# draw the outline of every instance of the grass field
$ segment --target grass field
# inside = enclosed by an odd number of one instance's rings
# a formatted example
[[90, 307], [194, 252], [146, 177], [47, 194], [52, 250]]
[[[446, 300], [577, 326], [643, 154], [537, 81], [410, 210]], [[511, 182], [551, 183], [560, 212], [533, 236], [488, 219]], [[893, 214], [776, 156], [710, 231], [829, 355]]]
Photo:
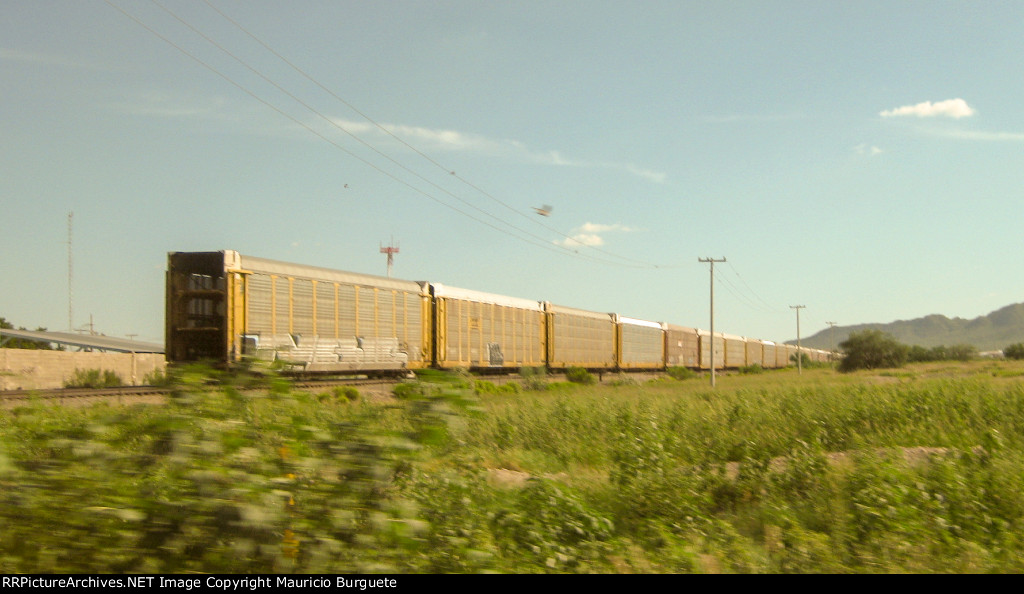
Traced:
[[1024, 572], [1024, 364], [1004, 361], [922, 364], [891, 371], [837, 374], [827, 368], [720, 374], [714, 390], [705, 377], [643, 381], [607, 376], [599, 386], [559, 382], [537, 391], [460, 375], [427, 373], [401, 387], [392, 398], [372, 398], [340, 390], [317, 394], [296, 391], [284, 380], [227, 378], [191, 369], [176, 379], [176, 395], [164, 406], [62, 408], [36, 404], [0, 413], [0, 573], [30, 572], [407, 573], [471, 572], [750, 573]]

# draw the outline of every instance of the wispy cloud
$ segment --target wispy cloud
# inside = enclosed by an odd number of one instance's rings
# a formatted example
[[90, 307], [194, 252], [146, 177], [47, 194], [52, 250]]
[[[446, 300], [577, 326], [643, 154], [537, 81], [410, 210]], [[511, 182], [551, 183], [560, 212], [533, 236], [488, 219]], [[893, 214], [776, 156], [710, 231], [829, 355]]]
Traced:
[[582, 168], [597, 168], [619, 170], [655, 183], [665, 183], [668, 174], [626, 162], [591, 161], [569, 157], [556, 150], [541, 151], [533, 149], [520, 141], [507, 139], [494, 139], [482, 135], [447, 129], [437, 129], [386, 123], [382, 123], [380, 127], [368, 122], [359, 122], [341, 119], [332, 119], [335, 125], [354, 135], [362, 137], [375, 134], [386, 135], [380, 128], [420, 149], [434, 151], [448, 151], [471, 152], [516, 158], [550, 166]]
[[566, 238], [561, 240], [557, 240], [552, 243], [568, 248], [583, 247], [598, 247], [604, 245], [605, 241], [603, 235], [608, 233], [623, 232], [634, 232], [638, 229], [617, 223], [613, 224], [604, 224], [587, 222], [573, 230], [573, 234]]
[[795, 113], [776, 113], [774, 114], [739, 114], [713, 115], [704, 117], [704, 120], [711, 123], [767, 123], [792, 121], [806, 118], [805, 114]]
[[977, 112], [971, 107], [963, 99], [958, 98], [935, 102], [927, 101], [912, 105], [903, 106], [883, 111], [879, 115], [883, 117], [900, 117], [904, 116], [927, 117], [948, 117], [956, 119], [972, 116]]
[[25, 51], [7, 48], [0, 48], [0, 62], [10, 62], [37, 65], [82, 68], [96, 69], [95, 66], [81, 62], [59, 55]]
[[1024, 141], [1024, 133], [1016, 132], [998, 132], [982, 131], [960, 130], [932, 130], [931, 134], [947, 137], [969, 140], [986, 141], [1020, 142]]
[[237, 115], [237, 107], [221, 97], [208, 98], [192, 94], [173, 94], [161, 92], [147, 92], [115, 102], [112, 106], [131, 115], [161, 118], [182, 119], [235, 119]]
[[873, 145], [863, 144], [863, 143], [854, 147], [854, 151], [859, 155], [874, 156], [880, 154], [884, 152], [881, 148]]

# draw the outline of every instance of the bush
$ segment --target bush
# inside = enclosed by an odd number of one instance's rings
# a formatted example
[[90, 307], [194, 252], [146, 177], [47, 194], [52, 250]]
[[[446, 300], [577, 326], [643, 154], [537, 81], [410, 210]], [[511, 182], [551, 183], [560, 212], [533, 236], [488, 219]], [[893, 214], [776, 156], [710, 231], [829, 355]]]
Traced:
[[669, 376], [677, 380], [683, 380], [696, 378], [699, 375], [694, 371], [686, 367], [668, 367], [666, 371]]
[[572, 367], [566, 370], [566, 377], [568, 381], [575, 383], [586, 385], [591, 385], [596, 383], [596, 377], [584, 368], [580, 367]]
[[960, 344], [950, 346], [940, 345], [929, 349], [922, 346], [916, 345], [908, 347], [908, 361], [915, 362], [952, 361], [968, 361], [977, 357], [978, 353], [977, 347], [967, 344]]
[[878, 330], [866, 330], [852, 333], [848, 339], [839, 345], [844, 355], [839, 367], [839, 371], [848, 372], [860, 369], [893, 368], [903, 366], [906, 362], [910, 351], [909, 347], [899, 342], [890, 335]]
[[522, 378], [523, 387], [525, 390], [542, 391], [548, 389], [547, 379], [546, 375], [547, 371], [545, 367], [522, 367], [519, 374]]
[[110, 370], [88, 369], [90, 370], [76, 369], [73, 377], [63, 383], [65, 388], [105, 388], [122, 386], [123, 382], [120, 376]]
[[1004, 358], [1018, 360], [1024, 359], [1024, 343], [1016, 343], [1006, 347], [1003, 351]]
[[335, 402], [346, 403], [358, 401], [360, 397], [358, 389], [352, 386], [336, 386], [329, 392], [320, 394], [318, 398], [321, 402], [333, 401]]

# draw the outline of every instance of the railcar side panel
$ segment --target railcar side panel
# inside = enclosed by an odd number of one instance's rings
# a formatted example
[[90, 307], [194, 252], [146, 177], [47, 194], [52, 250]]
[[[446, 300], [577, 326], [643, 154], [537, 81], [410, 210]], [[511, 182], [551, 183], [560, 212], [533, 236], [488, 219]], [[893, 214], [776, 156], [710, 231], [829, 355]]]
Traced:
[[778, 365], [776, 351], [777, 348], [775, 343], [770, 341], [762, 341], [763, 349], [763, 366], [766, 368], [776, 368]]
[[581, 367], [589, 369], [610, 369], [616, 366], [616, 328], [614, 318], [611, 314], [588, 311], [545, 303], [544, 308], [546, 321], [547, 343], [547, 366], [553, 369], [566, 369], [570, 367]]
[[764, 362], [764, 346], [762, 341], [757, 339], [745, 339], [745, 349], [747, 365], [757, 365], [761, 367], [765, 367]]
[[698, 329], [667, 324], [665, 334], [665, 348], [666, 366], [671, 367], [680, 367], [697, 368], [699, 364], [699, 338]]
[[746, 341], [743, 337], [735, 335], [723, 334], [723, 339], [725, 342], [725, 355], [724, 366], [728, 368], [737, 368], [747, 365], [746, 358]]
[[[699, 330], [700, 360], [700, 369], [711, 369], [711, 364], [712, 338], [710, 332], [705, 330]], [[716, 333], [714, 339], [714, 354], [715, 368], [720, 369], [724, 368], [725, 358], [725, 342], [724, 337], [721, 333]]]
[[664, 367], [665, 356], [664, 351], [665, 346], [664, 325], [660, 323], [635, 319], [616, 315], [617, 339], [617, 361], [619, 369], [659, 369]]
[[442, 368], [492, 369], [516, 369], [526, 366], [544, 366], [546, 350], [545, 322], [543, 308], [539, 302], [449, 287], [439, 284], [430, 284], [434, 305], [435, 339], [436, 343], [435, 364]]

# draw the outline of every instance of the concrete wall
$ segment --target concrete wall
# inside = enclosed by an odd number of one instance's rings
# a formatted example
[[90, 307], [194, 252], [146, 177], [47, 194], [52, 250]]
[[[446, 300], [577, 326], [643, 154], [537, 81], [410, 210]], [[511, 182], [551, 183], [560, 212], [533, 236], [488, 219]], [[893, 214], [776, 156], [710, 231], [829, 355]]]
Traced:
[[156, 370], [165, 371], [165, 355], [145, 353], [75, 352], [0, 348], [0, 390], [63, 388], [65, 381], [73, 378], [76, 369], [87, 370], [93, 369], [110, 370], [117, 374], [125, 385], [142, 385], [146, 376]]

